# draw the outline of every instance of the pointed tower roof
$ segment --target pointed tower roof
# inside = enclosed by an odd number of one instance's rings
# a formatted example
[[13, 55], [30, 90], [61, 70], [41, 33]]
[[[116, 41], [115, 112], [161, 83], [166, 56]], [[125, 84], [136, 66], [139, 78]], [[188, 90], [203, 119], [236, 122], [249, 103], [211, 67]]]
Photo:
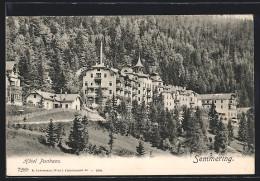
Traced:
[[137, 64], [136, 63], [135, 67], [144, 67], [141, 62], [140, 58], [140, 54], [139, 52], [139, 56]]

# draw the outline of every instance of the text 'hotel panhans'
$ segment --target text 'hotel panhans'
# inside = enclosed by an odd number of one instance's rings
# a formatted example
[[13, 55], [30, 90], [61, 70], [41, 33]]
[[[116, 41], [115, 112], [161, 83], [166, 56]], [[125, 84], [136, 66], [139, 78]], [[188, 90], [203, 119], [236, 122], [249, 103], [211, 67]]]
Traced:
[[191, 90], [188, 90], [184, 87], [169, 85], [164, 85], [162, 79], [158, 73], [152, 71], [148, 74], [143, 73], [144, 66], [143, 66], [139, 56], [137, 64], [133, 68], [129, 65], [125, 65], [121, 70], [116, 69], [104, 65], [102, 61], [102, 44], [101, 42], [100, 63], [87, 69], [86, 74], [83, 78], [83, 89], [89, 105], [94, 108], [98, 106], [98, 102], [97, 95], [98, 89], [102, 90], [104, 104], [108, 98], [110, 99], [114, 98], [118, 104], [122, 98], [130, 101], [136, 100], [140, 104], [143, 100], [146, 104], [152, 101], [152, 98], [155, 93], [162, 94], [164, 101], [164, 107], [170, 110], [186, 105], [188, 107], [195, 107], [197, 106], [207, 108], [211, 105], [212, 101], [215, 103], [218, 113], [226, 120], [230, 119], [237, 120], [236, 105], [236, 95], [232, 93], [226, 94], [214, 94], [200, 95]]

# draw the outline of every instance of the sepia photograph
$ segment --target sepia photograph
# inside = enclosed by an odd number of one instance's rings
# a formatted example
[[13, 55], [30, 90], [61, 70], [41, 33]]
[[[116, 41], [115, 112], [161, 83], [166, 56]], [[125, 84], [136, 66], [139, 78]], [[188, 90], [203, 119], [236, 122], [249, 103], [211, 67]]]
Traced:
[[255, 174], [255, 132], [254, 87], [254, 26], [253, 15], [226, 15], [162, 15], [110, 16], [6, 16], [6, 96], [6, 144], [7, 176], [84, 175], [152, 175], [227, 174]]

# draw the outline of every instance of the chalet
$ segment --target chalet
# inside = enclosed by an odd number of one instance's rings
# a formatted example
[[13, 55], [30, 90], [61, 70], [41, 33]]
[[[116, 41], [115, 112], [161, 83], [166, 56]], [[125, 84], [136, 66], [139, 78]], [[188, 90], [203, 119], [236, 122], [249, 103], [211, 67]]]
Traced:
[[48, 110], [51, 109], [60, 108], [80, 110], [81, 105], [80, 98], [79, 94], [56, 94], [39, 90], [33, 90], [27, 95], [26, 100], [27, 104], [35, 106], [40, 106]]

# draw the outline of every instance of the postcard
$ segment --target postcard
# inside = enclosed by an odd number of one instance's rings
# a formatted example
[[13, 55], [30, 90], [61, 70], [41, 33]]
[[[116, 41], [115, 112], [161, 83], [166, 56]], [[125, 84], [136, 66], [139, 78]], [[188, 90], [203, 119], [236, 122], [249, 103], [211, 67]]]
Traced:
[[255, 130], [254, 95], [254, 26], [253, 15], [147, 15], [125, 16], [6, 16], [6, 138], [7, 176], [61, 176], [156, 175], [212, 175], [255, 174]]

